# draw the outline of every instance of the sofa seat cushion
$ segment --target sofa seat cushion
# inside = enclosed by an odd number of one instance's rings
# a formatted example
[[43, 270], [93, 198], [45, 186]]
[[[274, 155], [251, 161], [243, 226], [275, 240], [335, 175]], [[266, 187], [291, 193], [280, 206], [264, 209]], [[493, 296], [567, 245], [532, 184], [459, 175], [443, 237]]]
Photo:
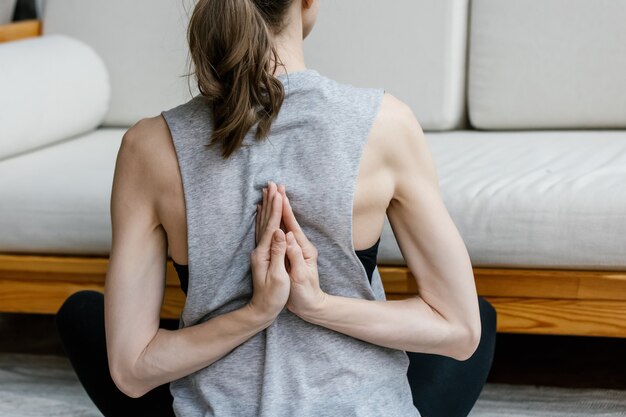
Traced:
[[44, 254], [108, 255], [111, 243], [110, 210], [110, 194], [116, 157], [125, 129], [99, 129], [89, 133], [43, 148], [0, 161], [0, 193], [2, 200], [0, 207], [0, 252], [24, 252]]
[[[426, 134], [437, 168], [444, 202], [465, 242], [474, 266], [571, 268], [576, 269], [626, 269], [626, 131], [565, 131], [497, 132], [457, 131]], [[115, 160], [125, 129], [101, 129], [89, 134], [0, 162], [0, 195], [4, 196], [0, 210], [0, 252], [100, 255], [109, 255], [111, 242], [109, 203]], [[378, 256], [378, 264], [406, 265], [386, 219]]]
[[[426, 134], [437, 168], [444, 201], [465, 242], [474, 266], [567, 268], [578, 269], [626, 269], [626, 131], [588, 131], [487, 132], [467, 131]], [[384, 237], [379, 262], [396, 260], [397, 250], [388, 235]]]

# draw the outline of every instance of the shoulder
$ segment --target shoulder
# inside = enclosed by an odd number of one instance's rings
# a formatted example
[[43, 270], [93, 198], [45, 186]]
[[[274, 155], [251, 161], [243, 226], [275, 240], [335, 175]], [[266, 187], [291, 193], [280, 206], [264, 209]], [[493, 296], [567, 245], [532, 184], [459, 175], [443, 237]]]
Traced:
[[124, 161], [133, 163], [137, 169], [143, 170], [156, 168], [155, 166], [161, 157], [160, 153], [167, 149], [167, 145], [171, 137], [167, 124], [162, 116], [158, 115], [141, 119], [131, 126], [123, 135], [118, 157], [123, 157]]
[[376, 122], [384, 127], [385, 139], [389, 142], [396, 146], [407, 146], [408, 144], [403, 142], [408, 142], [420, 139], [423, 135], [421, 127], [409, 105], [408, 105], [390, 93], [385, 92], [382, 98], [379, 111]]
[[176, 168], [175, 152], [168, 127], [162, 115], [145, 118], [138, 121], [125, 132], [117, 156], [114, 183], [114, 188], [123, 189], [133, 193], [137, 198], [141, 198], [146, 201], [154, 201], [159, 192], [168, 187], [171, 180], [167, 174], [170, 168]]
[[146, 141], [148, 141], [156, 136], [164, 136], [167, 130], [167, 125], [164, 119], [161, 115], [156, 115], [158, 116], [142, 118], [130, 127], [125, 133], [122, 140], [128, 142], [129, 146], [139, 147], [146, 144]]
[[380, 105], [380, 109], [375, 121], [376, 136], [380, 142], [380, 151], [386, 167], [393, 173], [397, 183], [409, 178], [414, 180], [418, 177], [426, 178], [430, 181], [437, 181], [434, 163], [429, 146], [420, 124], [410, 106], [393, 95], [385, 92]]

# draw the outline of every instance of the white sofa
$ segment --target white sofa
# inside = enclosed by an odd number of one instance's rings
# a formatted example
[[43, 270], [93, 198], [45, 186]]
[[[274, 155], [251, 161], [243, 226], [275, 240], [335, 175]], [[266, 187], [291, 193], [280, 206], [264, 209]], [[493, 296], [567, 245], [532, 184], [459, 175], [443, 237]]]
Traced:
[[[304, 43], [307, 66], [338, 80], [361, 86], [381, 87], [411, 105], [425, 132], [436, 162], [445, 203], [466, 244], [472, 261], [479, 293], [491, 301], [498, 313], [498, 331], [626, 337], [626, 24], [626, 0], [417, 0], [370, 2], [345, 0], [323, 3], [316, 27]], [[144, 0], [127, 1], [47, 0], [43, 15], [43, 38], [65, 35], [89, 45], [106, 66], [110, 96], [99, 120], [85, 131], [48, 141], [0, 159], [0, 296], [9, 301], [1, 305], [0, 311], [54, 312], [66, 296], [81, 288], [101, 288], [111, 241], [109, 199], [115, 158], [124, 131], [139, 119], [184, 102], [198, 91], [183, 75], [190, 69], [184, 33], [194, 1]], [[402, 297], [417, 290], [387, 222], [377, 258], [388, 298]], [[163, 316], [175, 318], [183, 300], [170, 267]], [[0, 145], [28, 141], [21, 137], [0, 137]], [[23, 123], [39, 123], [23, 114]]]

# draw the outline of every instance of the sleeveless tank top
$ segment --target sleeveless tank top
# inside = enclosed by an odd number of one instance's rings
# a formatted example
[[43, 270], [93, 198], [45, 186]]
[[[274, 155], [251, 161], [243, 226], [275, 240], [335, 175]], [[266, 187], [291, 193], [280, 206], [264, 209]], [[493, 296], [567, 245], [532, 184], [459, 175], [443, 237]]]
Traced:
[[[228, 160], [221, 157], [219, 146], [207, 146], [213, 128], [210, 105], [204, 96], [198, 95], [187, 102], [162, 112], [171, 134], [181, 175], [186, 210], [188, 253], [188, 288], [186, 300], [179, 319], [179, 328], [191, 326], [245, 306], [253, 294], [249, 255], [255, 246], [256, 204], [262, 201], [262, 190], [269, 180], [284, 185], [295, 215], [304, 232], [317, 249], [320, 288], [328, 294], [368, 300], [386, 300], [378, 268], [374, 268], [371, 285], [366, 270], [355, 252], [352, 240], [352, 216], [354, 192], [363, 148], [382, 101], [385, 89], [357, 87], [338, 82], [312, 69], [278, 75], [285, 88], [285, 99], [267, 138], [259, 142], [253, 138], [256, 125], [244, 137], [243, 144]], [[422, 417], [413, 403], [407, 376], [409, 359], [405, 351], [379, 346], [303, 320], [285, 307], [271, 324], [210, 365], [170, 383], [174, 412], [178, 417], [234, 416], [285, 417], [334, 416], [351, 417]]]

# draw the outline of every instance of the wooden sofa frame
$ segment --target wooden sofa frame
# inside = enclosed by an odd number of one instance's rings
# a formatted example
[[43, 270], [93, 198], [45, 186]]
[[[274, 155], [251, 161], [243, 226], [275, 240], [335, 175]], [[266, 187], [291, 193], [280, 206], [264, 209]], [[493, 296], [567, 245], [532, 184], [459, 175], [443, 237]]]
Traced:
[[[534, 269], [473, 268], [478, 294], [485, 297], [497, 310], [497, 332], [592, 336], [626, 337], [626, 271], [597, 271]], [[108, 257], [88, 257], [9, 254], [0, 254], [0, 312], [35, 313], [55, 314], [65, 299], [75, 292], [85, 289], [104, 291], [104, 283], [108, 265]], [[407, 266], [379, 265], [379, 270], [388, 299], [402, 299], [418, 293], [417, 284]], [[161, 318], [178, 318], [185, 301], [172, 261], [168, 258], [164, 296], [161, 314]]]
[[[491, 268], [473, 268], [478, 294], [485, 297], [497, 310], [497, 332], [616, 337], [626, 337], [626, 271], [595, 271], [547, 269]], [[108, 257], [50, 256], [0, 253], [0, 312], [55, 314], [65, 299], [75, 292], [86, 289], [104, 291], [104, 284], [108, 263]], [[388, 299], [400, 299], [419, 293], [416, 283], [408, 267], [379, 265], [379, 270]], [[185, 296], [180, 287], [172, 261], [168, 259], [164, 299], [161, 312], [161, 318], [178, 318], [184, 304]], [[41, 35], [41, 23], [37, 19], [0, 26], [0, 42]]]

